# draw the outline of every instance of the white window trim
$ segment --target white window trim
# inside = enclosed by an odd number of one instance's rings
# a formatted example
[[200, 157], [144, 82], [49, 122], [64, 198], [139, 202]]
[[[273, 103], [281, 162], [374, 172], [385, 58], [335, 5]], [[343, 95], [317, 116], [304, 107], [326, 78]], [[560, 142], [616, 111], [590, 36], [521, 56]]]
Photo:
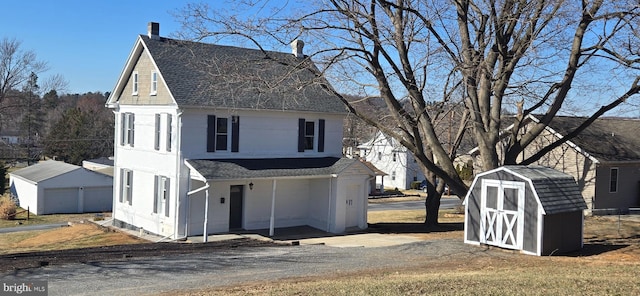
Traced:
[[121, 169], [121, 181], [122, 179], [121, 186], [121, 202], [124, 203], [132, 204], [132, 191], [133, 171], [128, 169]]
[[150, 95], [154, 96], [157, 95], [158, 74], [156, 71], [152, 71], [151, 76], [151, 78]]
[[132, 95], [138, 95], [139, 89], [139, 76], [138, 71], [133, 71], [132, 78]]
[[123, 134], [122, 146], [129, 146], [133, 147], [134, 143], [135, 130], [135, 126], [133, 113], [132, 113], [126, 112], [128, 113], [123, 113], [122, 120], [122, 126], [121, 131]]

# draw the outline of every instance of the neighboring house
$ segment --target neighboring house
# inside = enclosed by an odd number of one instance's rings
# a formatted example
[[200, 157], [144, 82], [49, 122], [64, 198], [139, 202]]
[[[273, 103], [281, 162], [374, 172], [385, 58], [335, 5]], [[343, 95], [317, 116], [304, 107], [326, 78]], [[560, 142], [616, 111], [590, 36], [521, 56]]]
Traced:
[[8, 145], [14, 145], [19, 143], [21, 138], [20, 135], [19, 131], [15, 131], [7, 130], [6, 131], [2, 131], [0, 134], [0, 141], [5, 144]]
[[9, 174], [9, 181], [11, 193], [18, 198], [19, 206], [37, 215], [60, 213], [81, 213], [108, 212], [112, 211], [113, 177], [91, 171], [78, 166], [58, 161], [47, 160], [13, 172]]
[[271, 235], [276, 227], [311, 226], [328, 232], [339, 233], [353, 227], [362, 229], [367, 227], [367, 204], [368, 182], [374, 173], [358, 160], [341, 158], [343, 121], [346, 108], [339, 99], [325, 89], [330, 87], [310, 59], [302, 55], [302, 43], [294, 41], [294, 54], [283, 53], [176, 40], [160, 37], [158, 23], [150, 23], [148, 34], [138, 37], [107, 105], [115, 114], [114, 210], [114, 225], [148, 232], [174, 239], [240, 230], [268, 229]]
[[412, 182], [421, 181], [426, 178], [420, 169], [412, 153], [398, 142], [397, 140], [385, 135], [381, 132], [377, 132], [371, 140], [358, 146], [359, 154], [363, 160], [372, 164], [387, 175], [379, 174], [376, 177], [376, 186], [380, 189], [388, 188], [411, 189]]
[[[636, 119], [616, 118], [601, 118], [594, 122], [576, 137], [570, 140], [547, 154], [535, 164], [552, 168], [568, 174], [575, 178], [581, 190], [589, 211], [608, 209], [625, 210], [640, 206], [640, 138], [637, 133], [640, 129], [640, 120]], [[588, 118], [576, 117], [556, 116], [545, 130], [529, 147], [523, 155], [531, 155], [539, 149], [560, 138], [572, 131]], [[534, 124], [539, 120], [534, 116], [528, 116], [524, 124]], [[477, 155], [477, 149], [473, 149], [471, 155]], [[480, 167], [480, 163], [475, 162], [476, 168]]]

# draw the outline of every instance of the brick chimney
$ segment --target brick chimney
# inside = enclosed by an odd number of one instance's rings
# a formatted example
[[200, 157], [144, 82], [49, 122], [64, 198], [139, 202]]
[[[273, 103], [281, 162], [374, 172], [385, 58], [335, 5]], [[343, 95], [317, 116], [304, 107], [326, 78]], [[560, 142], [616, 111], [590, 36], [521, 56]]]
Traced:
[[159, 32], [159, 23], [153, 22], [149, 22], [148, 25], [148, 34], [149, 38], [156, 40], [158, 40], [160, 39]]
[[303, 50], [304, 44], [305, 43], [301, 40], [297, 39], [291, 43], [292, 52], [296, 58], [303, 58], [304, 56]]

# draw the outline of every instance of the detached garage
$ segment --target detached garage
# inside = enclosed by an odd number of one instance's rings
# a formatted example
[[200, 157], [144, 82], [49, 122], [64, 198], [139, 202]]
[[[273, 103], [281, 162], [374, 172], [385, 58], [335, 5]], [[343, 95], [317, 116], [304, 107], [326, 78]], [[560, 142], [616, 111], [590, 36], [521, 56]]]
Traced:
[[528, 254], [539, 255], [568, 252], [581, 249], [583, 245], [583, 210], [587, 208], [578, 186], [573, 177], [553, 169], [539, 166], [505, 166], [500, 168], [486, 172], [477, 175], [465, 199], [464, 242], [471, 244], [483, 244], [518, 250]]
[[75, 213], [108, 212], [112, 211], [112, 192], [113, 180], [111, 176], [102, 174], [74, 165], [58, 161], [48, 160], [10, 173], [10, 189], [12, 194], [18, 198], [19, 206], [37, 215], [60, 213]]

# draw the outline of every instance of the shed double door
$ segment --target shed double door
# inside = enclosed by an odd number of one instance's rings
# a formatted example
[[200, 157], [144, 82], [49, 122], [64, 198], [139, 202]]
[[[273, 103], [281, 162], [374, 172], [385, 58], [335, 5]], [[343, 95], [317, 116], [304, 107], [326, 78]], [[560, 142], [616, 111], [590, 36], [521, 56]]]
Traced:
[[511, 249], [522, 249], [523, 241], [525, 182], [490, 180], [484, 179], [482, 183], [481, 204], [481, 209], [480, 242], [483, 243]]

